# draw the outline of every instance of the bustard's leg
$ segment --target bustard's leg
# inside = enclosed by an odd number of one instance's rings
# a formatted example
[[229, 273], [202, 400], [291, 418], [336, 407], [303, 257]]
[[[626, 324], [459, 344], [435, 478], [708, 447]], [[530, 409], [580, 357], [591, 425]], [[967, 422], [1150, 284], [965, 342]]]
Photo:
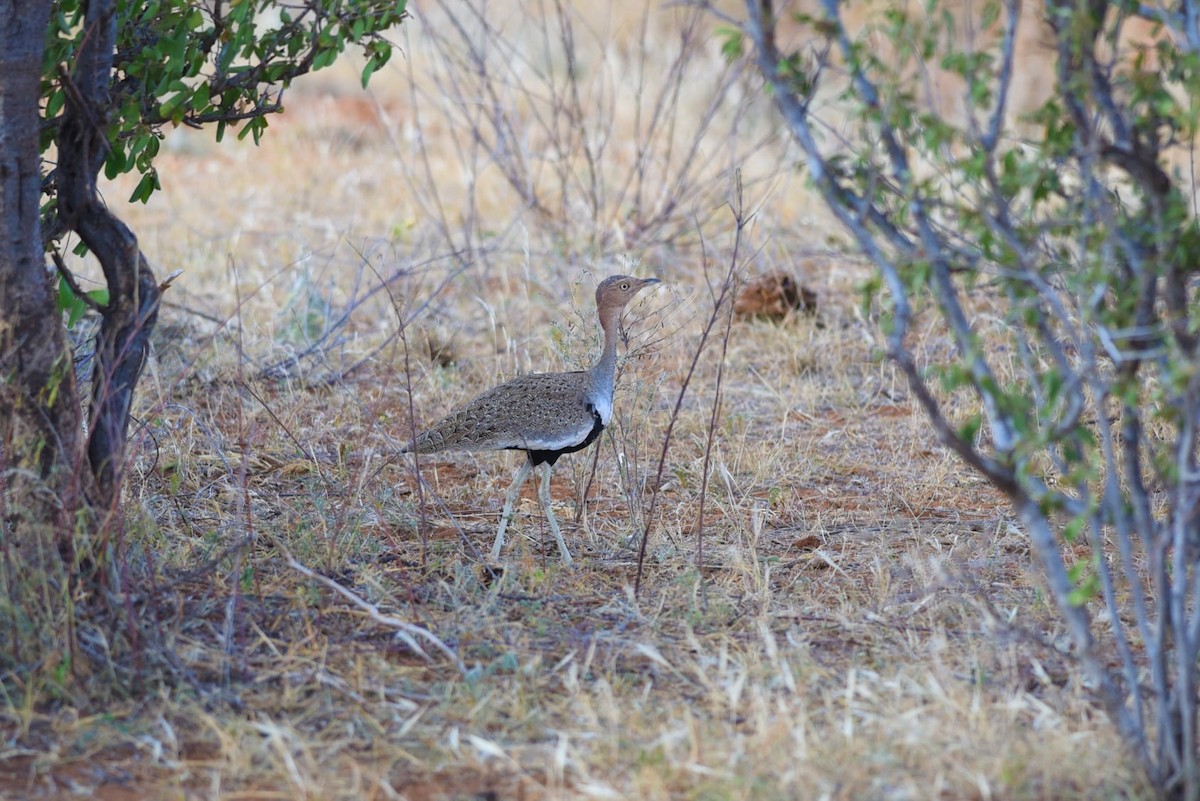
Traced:
[[557, 521], [553, 513], [551, 505], [550, 482], [553, 465], [544, 461], [539, 467], [542, 468], [542, 480], [539, 487], [539, 495], [546, 517], [556, 541], [565, 564], [571, 565], [573, 560], [564, 541]]
[[492, 562], [499, 562], [506, 529], [513, 513], [513, 507], [519, 495], [521, 487], [532, 471], [532, 463], [526, 458], [522, 464], [508, 490], [500, 521], [496, 539], [491, 554]]

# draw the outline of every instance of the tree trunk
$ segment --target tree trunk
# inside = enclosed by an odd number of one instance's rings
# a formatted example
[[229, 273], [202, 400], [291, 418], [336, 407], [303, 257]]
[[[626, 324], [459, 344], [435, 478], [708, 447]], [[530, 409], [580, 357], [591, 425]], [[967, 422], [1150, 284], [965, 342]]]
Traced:
[[51, 3], [0, 0], [0, 490], [6, 527], [16, 524], [18, 517], [41, 524], [50, 523], [64, 548], [69, 543], [75, 512], [80, 502], [79, 469], [82, 459], [81, 412], [71, 358], [43, 254], [39, 225], [40, 171], [38, 140], [40, 86], [44, 39]]
[[82, 414], [72, 361], [45, 262], [39, 224], [41, 178], [38, 141], [40, 85], [44, 43], [51, 3], [47, 0], [0, 0], [0, 528], [0, 588], [6, 603], [0, 605], [0, 666], [9, 665], [20, 673], [54, 670], [70, 661], [74, 641], [72, 576], [77, 561], [75, 529], [84, 494]]

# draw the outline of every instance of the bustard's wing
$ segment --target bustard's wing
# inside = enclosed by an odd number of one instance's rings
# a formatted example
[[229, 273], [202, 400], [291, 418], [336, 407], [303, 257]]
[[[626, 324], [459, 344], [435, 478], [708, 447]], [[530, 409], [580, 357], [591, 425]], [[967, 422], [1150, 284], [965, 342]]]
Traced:
[[404, 450], [422, 453], [450, 450], [494, 450], [507, 449], [560, 450], [582, 443], [595, 426], [596, 413], [586, 400], [590, 378], [587, 372], [533, 374], [519, 377], [491, 389], [460, 407], [419, 435]]

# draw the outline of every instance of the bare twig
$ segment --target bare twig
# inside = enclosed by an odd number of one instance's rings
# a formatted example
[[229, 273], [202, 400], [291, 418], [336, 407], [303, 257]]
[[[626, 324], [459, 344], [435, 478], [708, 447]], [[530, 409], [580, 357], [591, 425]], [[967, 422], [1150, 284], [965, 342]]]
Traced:
[[640, 591], [648, 539], [655, 523], [655, 512], [661, 492], [662, 478], [674, 428], [691, 381], [710, 337], [725, 310], [725, 303], [732, 303], [743, 231], [749, 220], [743, 216], [744, 210], [740, 173], [735, 173], [731, 200], [729, 205], [734, 217], [734, 240], [726, 274], [715, 295], [713, 309], [703, 328], [688, 370], [683, 379], [663, 439], [654, 484], [654, 488], [639, 547], [634, 592], [636, 596]]
[[[703, 545], [704, 541], [705, 511], [712, 451], [715, 443], [716, 428], [722, 405], [725, 365], [733, 319], [734, 304], [732, 300], [727, 304], [725, 328], [721, 341], [721, 354], [719, 360], [711, 412], [706, 435], [696, 527], [696, 546], [695, 563], [698, 572], [702, 570], [704, 563]], [[744, 214], [742, 194], [739, 187], [734, 199], [736, 205], [734, 214], [736, 219], [740, 219]], [[733, 286], [729, 288], [730, 297], [735, 298], [737, 294], [736, 272], [732, 270], [727, 275], [726, 280], [733, 279]], [[734, 251], [731, 257], [731, 263], [736, 264], [737, 259], [738, 241], [735, 240]], [[707, 266], [707, 255], [704, 260]], [[721, 292], [725, 292], [724, 285]]]
[[291, 569], [311, 580], [315, 581], [341, 596], [366, 613], [372, 620], [381, 625], [394, 630], [397, 637], [416, 653], [428, 660], [429, 656], [421, 645], [420, 640], [432, 646], [448, 658], [461, 673], [466, 673], [466, 667], [456, 653], [437, 636], [425, 629], [390, 615], [383, 613], [378, 606], [367, 601], [341, 584], [325, 576], [319, 574], [297, 561], [286, 546], [276, 540], [275, 545], [281, 552], [285, 561]]

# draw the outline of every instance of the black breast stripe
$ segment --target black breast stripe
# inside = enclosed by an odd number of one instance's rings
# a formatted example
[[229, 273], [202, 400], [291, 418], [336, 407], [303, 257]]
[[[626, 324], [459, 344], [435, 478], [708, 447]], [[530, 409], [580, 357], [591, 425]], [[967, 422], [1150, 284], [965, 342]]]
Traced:
[[535, 467], [547, 461], [552, 467], [561, 455], [578, 451], [585, 448], [597, 439], [604, 429], [604, 425], [599, 414], [592, 405], [588, 404], [588, 409], [592, 414], [594, 422], [592, 428], [580, 443], [556, 450], [544, 450], [526, 449], [531, 464]]

